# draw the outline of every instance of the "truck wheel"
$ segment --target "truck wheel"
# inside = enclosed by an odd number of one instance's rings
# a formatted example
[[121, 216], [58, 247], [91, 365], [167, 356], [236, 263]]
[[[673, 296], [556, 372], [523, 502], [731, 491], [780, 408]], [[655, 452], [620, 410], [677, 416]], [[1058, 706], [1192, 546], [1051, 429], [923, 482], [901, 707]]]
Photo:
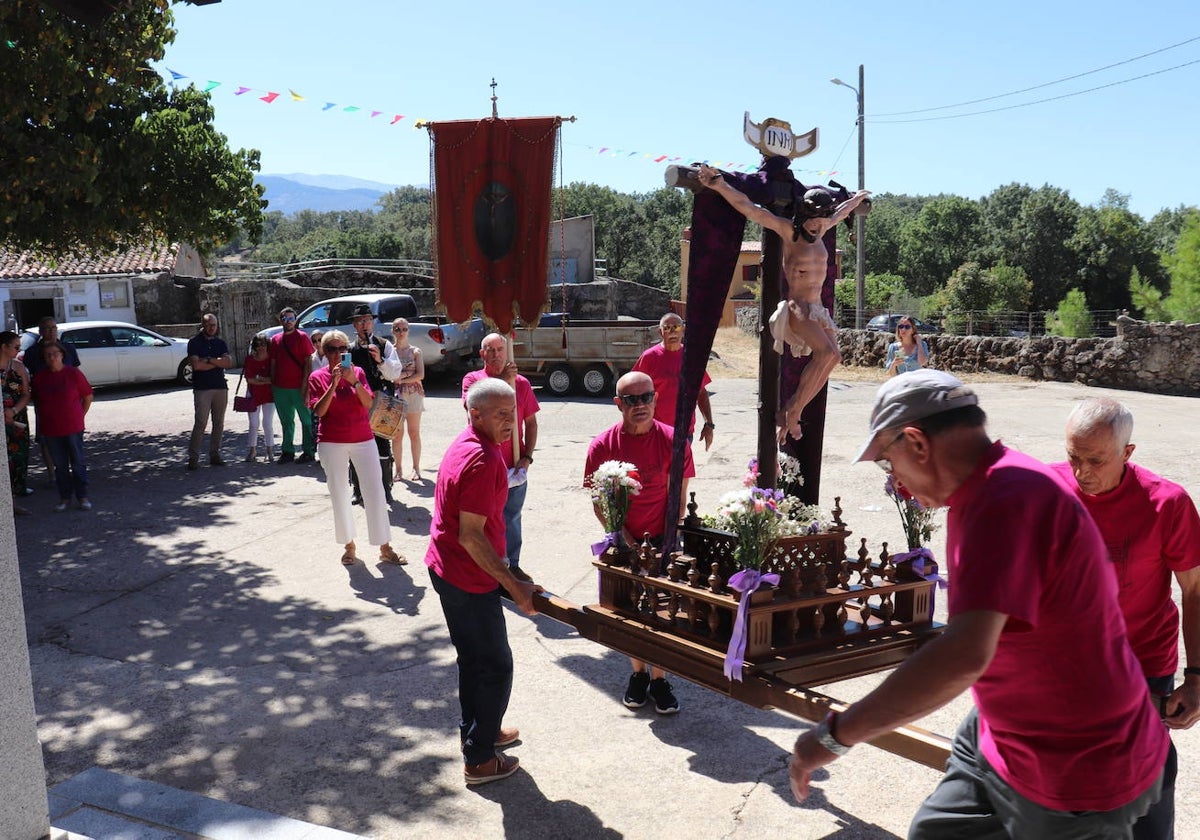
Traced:
[[595, 397], [603, 396], [609, 387], [611, 379], [610, 373], [605, 365], [596, 364], [587, 367], [583, 373], [580, 381], [583, 390], [588, 396]]
[[575, 373], [568, 365], [558, 364], [551, 367], [546, 373], [545, 382], [547, 388], [554, 396], [563, 397], [569, 395], [575, 386]]

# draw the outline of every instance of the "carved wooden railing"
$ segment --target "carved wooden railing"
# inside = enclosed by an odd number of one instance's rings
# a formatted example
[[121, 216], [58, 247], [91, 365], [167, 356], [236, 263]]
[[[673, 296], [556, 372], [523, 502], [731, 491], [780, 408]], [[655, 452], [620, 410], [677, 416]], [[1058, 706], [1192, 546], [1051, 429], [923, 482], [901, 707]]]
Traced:
[[[779, 586], [752, 593], [747, 616], [745, 662], [763, 664], [798, 655], [845, 647], [847, 642], [864, 642], [909, 631], [926, 632], [933, 628], [934, 582], [913, 573], [910, 562], [894, 563], [885, 543], [877, 558], [871, 558], [864, 538], [854, 558], [846, 556], [846, 540], [850, 535], [835, 506], [833, 530], [824, 533], [783, 538], [774, 547], [760, 570], [780, 575]], [[692, 502], [689, 516], [681, 528], [682, 549], [665, 560], [647, 544], [632, 555], [604, 554], [594, 562], [599, 571], [599, 604], [617, 614], [642, 622], [652, 629], [679, 636], [722, 653], [729, 645], [741, 594], [728, 589], [728, 578], [738, 570], [733, 559], [735, 536], [700, 525]]]

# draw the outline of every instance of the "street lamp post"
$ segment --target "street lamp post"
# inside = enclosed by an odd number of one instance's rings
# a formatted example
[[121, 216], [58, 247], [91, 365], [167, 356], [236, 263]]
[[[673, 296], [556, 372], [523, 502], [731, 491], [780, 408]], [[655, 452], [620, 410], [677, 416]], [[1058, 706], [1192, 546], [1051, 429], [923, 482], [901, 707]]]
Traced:
[[[855, 219], [856, 263], [856, 314], [855, 325], [857, 329], [864, 329], [866, 248], [865, 235], [865, 213], [856, 212]], [[858, 190], [865, 190], [865, 131], [864, 108], [864, 66], [860, 64], [858, 84], [857, 88], [837, 78], [831, 79], [832, 84], [846, 87], [855, 92], [857, 100], [858, 154]]]

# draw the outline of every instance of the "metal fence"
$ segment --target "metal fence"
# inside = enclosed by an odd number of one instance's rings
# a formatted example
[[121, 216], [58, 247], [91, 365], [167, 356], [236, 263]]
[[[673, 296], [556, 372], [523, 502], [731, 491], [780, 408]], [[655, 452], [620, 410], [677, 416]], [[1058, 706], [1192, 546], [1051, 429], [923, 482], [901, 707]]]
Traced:
[[[991, 311], [969, 310], [965, 311], [950, 311], [918, 316], [920, 320], [932, 326], [936, 331], [950, 335], [994, 336], [1007, 337], [1036, 337], [1048, 335], [1047, 326], [1053, 322], [1054, 311]], [[1096, 337], [1111, 337], [1116, 335], [1116, 318], [1123, 312], [1119, 310], [1096, 310], [1091, 312], [1092, 324], [1092, 335]], [[846, 328], [853, 328], [855, 321], [855, 310], [847, 307], [838, 307], [836, 320], [839, 325]], [[915, 315], [919, 313], [902, 310], [869, 310], [864, 314], [869, 328], [871, 319], [881, 315]]]
[[433, 261], [402, 259], [357, 259], [330, 258], [285, 264], [237, 262], [218, 262], [213, 265], [213, 280], [253, 279], [289, 279], [301, 274], [315, 274], [346, 270], [366, 270], [402, 274], [433, 279], [435, 275]]

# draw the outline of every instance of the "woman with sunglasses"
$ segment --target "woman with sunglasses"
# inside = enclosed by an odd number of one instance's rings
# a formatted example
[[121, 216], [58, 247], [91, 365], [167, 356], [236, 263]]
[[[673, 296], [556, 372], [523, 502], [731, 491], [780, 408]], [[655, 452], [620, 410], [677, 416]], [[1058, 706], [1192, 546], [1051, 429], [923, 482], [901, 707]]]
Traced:
[[379, 562], [403, 565], [408, 561], [390, 546], [390, 523], [383, 489], [380, 459], [368, 417], [373, 395], [362, 369], [349, 363], [349, 338], [340, 330], [331, 330], [322, 337], [321, 349], [327, 363], [309, 376], [309, 407], [320, 420], [317, 444], [320, 461], [325, 473], [334, 515], [335, 539], [345, 547], [341, 562], [348, 566], [356, 563], [355, 527], [348, 476], [351, 462], [358, 473], [367, 519], [369, 543], [379, 546]]
[[912, 320], [903, 316], [897, 323], [895, 335], [897, 340], [889, 344], [885, 363], [885, 367], [891, 376], [922, 369], [929, 364], [929, 349], [927, 343], [920, 337]]
[[395, 468], [394, 480], [403, 481], [402, 457], [404, 436], [406, 431], [410, 442], [412, 465], [411, 481], [422, 481], [420, 470], [421, 443], [420, 434], [420, 422], [424, 407], [424, 392], [423, 388], [424, 366], [421, 350], [409, 343], [409, 322], [403, 318], [396, 318], [392, 325], [393, 341], [396, 355], [401, 363], [401, 373], [393, 382], [396, 392], [404, 401], [404, 411], [400, 426], [392, 440], [392, 445]]

